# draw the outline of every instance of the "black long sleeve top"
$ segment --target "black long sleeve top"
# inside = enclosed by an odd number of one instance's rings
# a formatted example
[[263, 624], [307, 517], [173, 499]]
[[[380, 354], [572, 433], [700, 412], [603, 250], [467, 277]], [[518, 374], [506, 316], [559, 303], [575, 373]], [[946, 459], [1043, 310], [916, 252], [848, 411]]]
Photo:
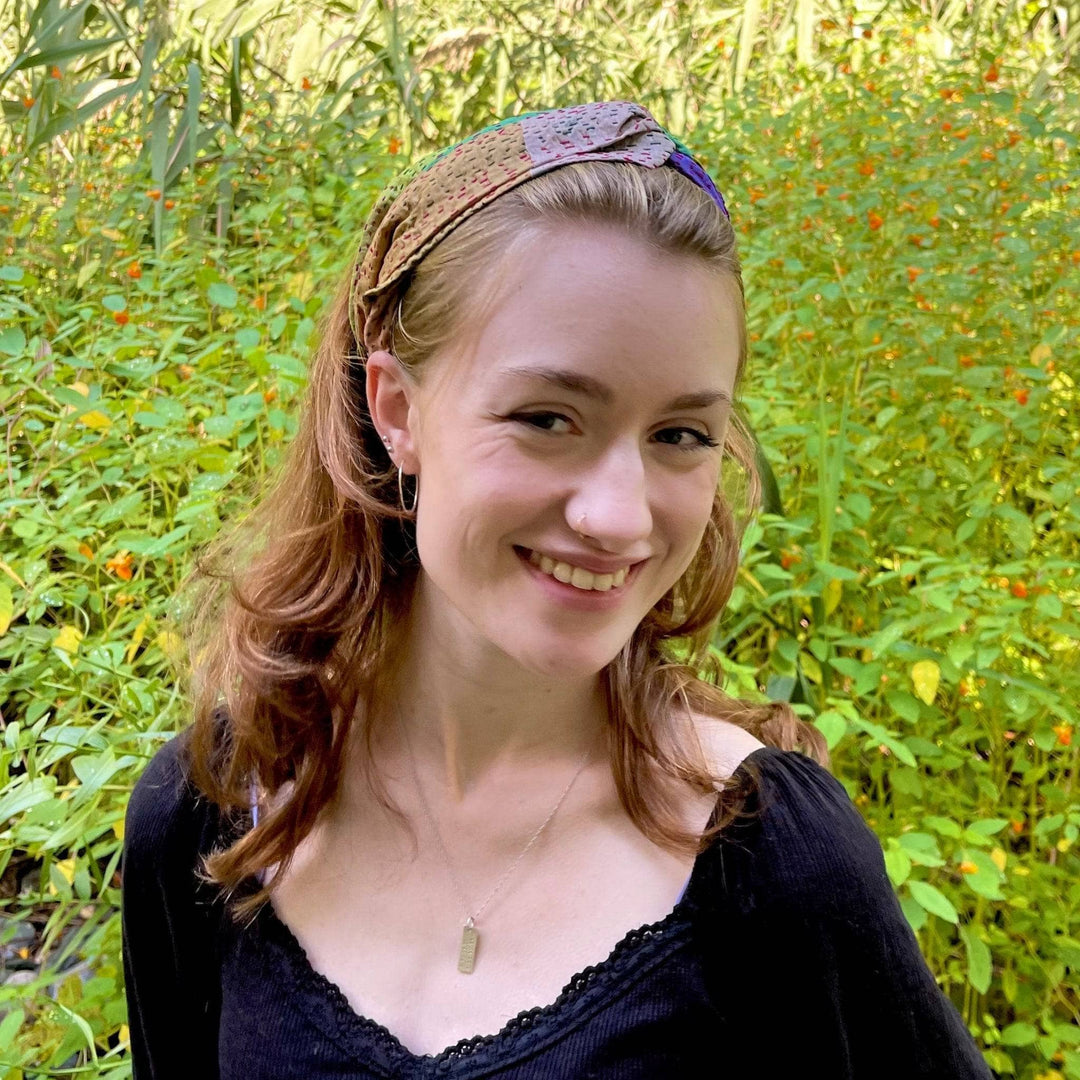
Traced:
[[605, 960], [572, 976], [555, 1003], [519, 1014], [497, 1033], [466, 1040], [436, 1055], [413, 1055], [384, 1027], [354, 1012], [341, 990], [312, 968], [300, 944], [268, 903], [246, 927], [231, 922], [213, 890], [195, 877], [198, 856], [223, 843], [220, 814], [187, 780], [182, 734], [159, 749], [133, 791], [126, 817], [122, 904], [123, 951], [134, 1080], [368, 1080], [372, 1078], [480, 1080], [617, 1080], [714, 1076], [788, 1077], [806, 1073], [835, 1080], [990, 1080], [993, 1076], [954, 1006], [936, 984], [886, 875], [881, 845], [834, 776], [803, 754], [764, 746], [749, 755], [761, 778], [749, 801], [757, 816], [732, 826], [698, 857], [684, 896], [664, 920], [630, 930]]

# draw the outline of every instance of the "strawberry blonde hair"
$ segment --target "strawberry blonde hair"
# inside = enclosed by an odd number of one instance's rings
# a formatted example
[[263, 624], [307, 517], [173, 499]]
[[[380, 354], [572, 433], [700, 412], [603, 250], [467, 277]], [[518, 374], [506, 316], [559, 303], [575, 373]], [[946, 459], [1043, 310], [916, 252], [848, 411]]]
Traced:
[[[234, 916], [252, 915], [284, 874], [295, 850], [337, 792], [350, 733], [361, 724], [370, 765], [372, 703], [388, 694], [418, 568], [413, 517], [400, 506], [395, 469], [373, 425], [366, 402], [364, 351], [350, 327], [352, 264], [323, 320], [297, 431], [274, 483], [248, 517], [220, 536], [199, 556], [184, 588], [188, 601], [183, 623], [192, 658], [189, 688], [195, 720], [186, 748], [193, 782], [209, 799], [243, 823], [226, 846], [205, 858], [204, 876], [230, 895], [259, 871], [276, 864], [274, 876], [233, 903]], [[722, 452], [742, 473], [742, 516], [735, 518], [736, 492], [718, 488], [700, 548], [684, 574], [648, 614], [601, 674], [608, 708], [610, 763], [622, 806], [645, 837], [674, 852], [700, 851], [739, 813], [757, 774], [748, 761], [743, 782], [726, 786], [718, 818], [705, 836], [689, 835], [680, 824], [670, 778], [705, 794], [718, 780], [675, 736], [673, 716], [692, 712], [733, 722], [769, 746], [802, 751], [827, 766], [824, 737], [783, 702], [754, 703], [731, 697], [720, 688], [721, 667], [710, 640], [735, 584], [743, 528], [760, 506], [761, 491], [752, 438], [735, 410]], [[748, 357], [744, 293], [733, 227], [706, 193], [674, 169], [591, 160], [569, 164], [521, 183], [461, 223], [406, 276], [390, 309], [392, 353], [419, 380], [429, 357], [477, 319], [504, 255], [525, 233], [549, 225], [602, 225], [620, 228], [663, 252], [700, 261], [726, 284], [737, 302], [740, 330], [736, 400]], [[271, 798], [288, 782], [292, 789], [252, 827], [246, 813], [252, 783]]]

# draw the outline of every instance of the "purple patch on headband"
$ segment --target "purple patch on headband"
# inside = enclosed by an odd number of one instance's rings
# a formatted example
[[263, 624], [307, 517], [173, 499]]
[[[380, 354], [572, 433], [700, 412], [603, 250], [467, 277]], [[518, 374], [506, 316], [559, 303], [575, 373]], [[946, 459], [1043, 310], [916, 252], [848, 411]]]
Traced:
[[731, 218], [722, 196], [707, 173], [695, 160], [679, 151], [674, 151], [665, 162], [690, 179], [709, 194], [717, 204], [726, 217]]

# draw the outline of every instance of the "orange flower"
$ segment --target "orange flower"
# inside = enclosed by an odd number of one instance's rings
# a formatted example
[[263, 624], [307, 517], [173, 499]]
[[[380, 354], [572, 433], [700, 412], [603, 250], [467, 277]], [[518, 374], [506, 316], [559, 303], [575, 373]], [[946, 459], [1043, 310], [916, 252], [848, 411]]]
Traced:
[[126, 325], [129, 321], [129, 314], [125, 311], [113, 312], [113, 320], [120, 325]]
[[53, 65], [50, 70], [50, 76], [55, 79], [59, 79], [63, 77], [59, 67]]
[[873, 35], [872, 33], [872, 29], [866, 27], [862, 32], [862, 37], [865, 39], [871, 39]]
[[998, 81], [999, 75], [998, 70], [994, 64], [992, 64], [983, 75], [984, 82], [994, 82]]
[[874, 176], [874, 165], [869, 159], [860, 163], [857, 167], [859, 173], [864, 176]]
[[931, 227], [936, 228], [940, 225], [940, 218], [936, 215], [931, 217], [928, 222]]
[[127, 270], [127, 275], [132, 279], [139, 279], [142, 277], [140, 264], [136, 261], [128, 265]]
[[148, 197], [152, 200], [157, 201], [161, 199], [161, 191], [158, 189], [150, 189], [147, 193]]
[[278, 391], [276, 387], [272, 387], [263, 393], [264, 403], [269, 404], [276, 400], [278, 395]]
[[716, 51], [722, 51], [725, 47], [725, 42], [723, 38], [719, 38], [716, 42], [714, 47]]
[[922, 268], [912, 267], [907, 267], [907, 274], [909, 282], [913, 283], [923, 272]]
[[1019, 820], [1012, 820], [1010, 823], [1011, 829], [1014, 835], [1018, 835], [1023, 831], [1024, 825], [1023, 821]]
[[815, 184], [815, 194], [819, 197], [825, 194], [828, 189], [827, 183], [817, 182]]
[[959, 130], [954, 133], [953, 137], [956, 139], [961, 141], [966, 140], [970, 132], [969, 128], [965, 128]]
[[78, 552], [85, 558], [92, 561], [94, 557], [94, 552], [86, 542], [78, 544]]
[[1012, 584], [1010, 592], [1017, 598], [1027, 598], [1028, 594], [1028, 590], [1023, 581], [1017, 581]]
[[309, 79], [305, 75], [302, 79], [301, 87], [303, 91], [307, 91], [311, 89], [312, 85]]
[[262, 294], [257, 294], [252, 301], [252, 305], [256, 310], [261, 311], [265, 310], [266, 306], [266, 297]]
[[177, 364], [177, 370], [179, 377], [183, 380], [189, 380], [195, 371], [195, 368], [191, 365], [185, 363]]
[[23, 95], [22, 102], [25, 108], [30, 109], [35, 103], [35, 98], [30, 95]]
[[125, 550], [122, 550], [106, 562], [106, 570], [123, 580], [130, 581], [133, 575], [133, 558], [131, 554]]
[[1015, 740], [1017, 733], [1012, 730], [1007, 730], [1002, 733], [1004, 739], [1011, 741]]
[[164, 210], [171, 210], [175, 208], [176, 204], [174, 200], [170, 199], [166, 199], [164, 203]]
[[993, 149], [986, 147], [981, 151], [981, 155], [982, 160], [990, 161], [996, 159], [996, 155]]
[[1056, 734], [1058, 744], [1066, 747], [1071, 746], [1072, 726], [1068, 724], [1055, 725], [1052, 729]]
[[807, 329], [800, 331], [797, 336], [802, 340], [812, 340], [816, 333], [812, 330]]
[[793, 565], [802, 561], [801, 556], [795, 553], [784, 551], [781, 556], [781, 565], [783, 569], [787, 570]]
[[1027, 405], [1029, 397], [1029, 392], [1027, 388], [1014, 390], [1014, 397], [1020, 405]]
[[963, 367], [968, 368], [972, 367], [975, 362], [972, 356], [965, 354], [959, 357], [959, 362]]
[[952, 124], [947, 121], [941, 124], [941, 130], [944, 132], [948, 132], [952, 130]]
[[966, 875], [976, 873], [978, 869], [977, 865], [969, 860], [965, 860], [959, 864], [959, 869], [961, 873]]
[[877, 230], [883, 225], [883, 218], [873, 210], [868, 213], [868, 225], [871, 230]]
[[1021, 138], [1019, 131], [1015, 130], [1010, 130], [1008, 136], [1009, 147], [1014, 146]]
[[908, 242], [918, 247], [922, 247], [923, 238], [921, 235], [913, 234], [908, 237]]
[[401, 151], [401, 141], [396, 136], [390, 138], [387, 149], [389, 154], [396, 155]]
[[965, 680], [961, 680], [958, 685], [958, 691], [961, 696], [968, 696], [970, 692], [970, 688]]
[[750, 188], [750, 200], [752, 205], [764, 198], [766, 193], [763, 189], [757, 188]]

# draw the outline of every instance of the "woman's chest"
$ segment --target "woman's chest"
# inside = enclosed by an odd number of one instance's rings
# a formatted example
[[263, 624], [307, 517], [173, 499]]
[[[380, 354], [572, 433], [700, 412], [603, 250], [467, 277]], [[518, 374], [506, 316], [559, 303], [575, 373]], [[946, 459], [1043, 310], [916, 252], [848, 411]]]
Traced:
[[[324, 990], [332, 986], [350, 1012], [384, 1028], [414, 1055], [434, 1055], [462, 1040], [497, 1032], [522, 1012], [554, 1003], [576, 974], [605, 962], [631, 930], [657, 925], [672, 915], [694, 864], [657, 849], [635, 832], [614, 832], [601, 838], [563, 837], [563, 843], [535, 850], [508, 874], [504, 859], [467, 863], [454, 875], [439, 852], [420, 846], [413, 855], [396, 847], [365, 846], [363, 852], [345, 852], [324, 841], [299, 852], [297, 860], [275, 894], [269, 915], [302, 968], [310, 966]], [[461, 971], [463, 937], [471, 938], [473, 970]], [[474, 926], [465, 934], [468, 913], [474, 914]]]
[[339, 988], [313, 969], [292, 933], [266, 907], [251, 926], [230, 936], [223, 954], [219, 1050], [220, 1080], [318, 1080], [323, 1077], [351, 1080], [374, 1077], [422, 1080], [437, 1077], [591, 1078], [691, 1076], [705, 1055], [724, 1043], [723, 1021], [708, 990], [691, 918], [682, 913], [626, 935], [604, 961], [578, 972], [554, 1001], [516, 1015], [489, 1034], [455, 1041], [430, 1054], [415, 1053], [382, 1024], [354, 1010]]

